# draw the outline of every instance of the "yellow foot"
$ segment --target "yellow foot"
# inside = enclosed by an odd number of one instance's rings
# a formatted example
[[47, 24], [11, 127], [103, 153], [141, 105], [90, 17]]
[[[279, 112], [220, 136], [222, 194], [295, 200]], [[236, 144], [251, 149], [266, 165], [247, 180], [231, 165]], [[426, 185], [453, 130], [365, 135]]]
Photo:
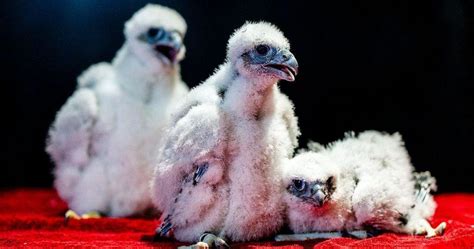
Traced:
[[100, 213], [96, 211], [91, 211], [86, 213], [81, 216], [83, 220], [84, 219], [89, 219], [100, 218], [102, 217]]
[[81, 216], [77, 214], [77, 213], [72, 210], [68, 210], [65, 214], [65, 216], [66, 220], [73, 219], [77, 220], [84, 219], [101, 218], [101, 216], [99, 212], [95, 211], [91, 211], [86, 213], [82, 215]]
[[197, 243], [190, 246], [183, 246], [177, 248], [179, 249], [207, 249], [211, 248], [220, 249], [226, 249], [230, 248], [228, 244], [221, 238], [211, 233], [203, 233], [205, 234], [201, 235], [200, 242]]
[[443, 235], [444, 232], [446, 228], [446, 223], [444, 222], [440, 223], [436, 228], [431, 227], [431, 225], [425, 220], [423, 220], [419, 225], [415, 232], [415, 234], [420, 235], [425, 235], [426, 238], [430, 238]]
[[204, 242], [199, 242], [190, 246], [181, 246], [177, 248], [179, 249], [208, 249], [210, 248], [208, 244]]
[[66, 221], [67, 220], [71, 219], [75, 219], [78, 220], [82, 218], [77, 214], [77, 213], [72, 210], [68, 210], [65, 214]]
[[442, 222], [434, 229], [430, 227], [432, 229], [428, 230], [427, 231], [427, 235], [424, 237], [428, 238], [431, 238], [436, 236], [440, 236], [443, 235], [447, 225], [446, 224], [445, 222]]

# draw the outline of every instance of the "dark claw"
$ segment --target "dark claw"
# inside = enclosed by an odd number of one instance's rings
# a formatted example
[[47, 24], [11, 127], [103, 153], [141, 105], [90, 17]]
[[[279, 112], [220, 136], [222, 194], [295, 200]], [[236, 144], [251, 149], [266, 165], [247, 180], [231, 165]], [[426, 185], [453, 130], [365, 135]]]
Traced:
[[346, 230], [342, 230], [341, 233], [342, 237], [348, 238], [352, 238], [355, 239], [356, 237], [351, 234]]
[[152, 239], [152, 242], [158, 242], [163, 240], [163, 236], [162, 238], [158, 233], [155, 232], [155, 233]]
[[193, 178], [193, 185], [196, 185], [200, 180], [207, 170], [209, 166], [209, 164], [207, 163], [205, 163], [199, 166], [198, 167], [194, 173]]
[[384, 231], [378, 229], [372, 228], [368, 228], [366, 229], [368, 238], [370, 238], [378, 236], [384, 233]]
[[155, 237], [159, 237], [157, 238], [164, 237], [170, 237], [170, 233], [173, 227], [170, 221], [170, 216], [167, 216], [164, 220], [162, 224], [156, 229], [155, 233]]
[[370, 231], [362, 230], [358, 230], [352, 231], [342, 230], [341, 233], [342, 237], [350, 238], [355, 239], [364, 239], [370, 237], [369, 232]]
[[346, 230], [342, 230], [341, 233], [342, 237], [350, 237], [350, 235]]
[[[155, 233], [153, 237], [151, 239], [152, 242], [157, 242], [170, 241], [174, 241], [173, 238], [166, 237], [160, 236], [161, 235]], [[147, 238], [146, 240], [148, 240]]]

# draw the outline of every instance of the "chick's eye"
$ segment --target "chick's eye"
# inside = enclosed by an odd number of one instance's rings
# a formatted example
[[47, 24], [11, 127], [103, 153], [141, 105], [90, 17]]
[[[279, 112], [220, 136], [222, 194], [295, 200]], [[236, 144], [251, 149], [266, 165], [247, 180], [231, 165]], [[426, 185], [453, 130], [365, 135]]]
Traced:
[[150, 28], [147, 32], [147, 36], [151, 38], [156, 38], [154, 37], [158, 38], [162, 33], [162, 29], [158, 28]]
[[326, 182], [328, 183], [326, 184], [333, 184], [334, 182], [334, 177], [332, 176], [328, 178]]
[[306, 182], [303, 180], [298, 179], [294, 179], [292, 183], [293, 183], [294, 188], [299, 191], [303, 191], [306, 187]]
[[258, 45], [255, 49], [258, 54], [261, 55], [267, 55], [270, 50], [270, 47], [267, 45]]

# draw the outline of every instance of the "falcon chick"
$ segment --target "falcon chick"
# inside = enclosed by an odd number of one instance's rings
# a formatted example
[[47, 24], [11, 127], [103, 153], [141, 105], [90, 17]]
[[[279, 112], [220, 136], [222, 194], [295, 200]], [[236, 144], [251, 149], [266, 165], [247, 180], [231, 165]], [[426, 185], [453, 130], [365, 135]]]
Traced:
[[356, 136], [352, 133], [348, 134], [343, 140], [334, 142], [325, 148], [315, 144], [309, 145], [318, 151], [303, 152], [298, 155], [285, 166], [284, 183], [287, 188], [284, 195], [284, 201], [287, 206], [287, 217], [290, 228], [297, 233], [307, 232], [350, 231], [361, 229], [384, 231], [389, 231], [412, 234], [425, 234], [430, 237], [442, 234], [446, 225], [444, 222], [434, 230], [426, 220], [433, 215], [436, 205], [429, 191], [436, 189], [435, 180], [428, 172], [420, 173], [415, 173], [401, 137], [398, 133], [391, 135], [381, 133], [374, 131], [366, 131]]
[[124, 30], [126, 41], [111, 63], [100, 63], [92, 66], [78, 78], [78, 87], [58, 113], [49, 131], [46, 150], [50, 155], [55, 164], [54, 174], [55, 180], [54, 184], [60, 195], [68, 204], [71, 209], [81, 214], [94, 211], [111, 216], [127, 216], [142, 212], [151, 206], [148, 183], [153, 171], [150, 155], [155, 151], [159, 138], [163, 136], [162, 129], [169, 119], [169, 109], [189, 90], [181, 79], [179, 62], [184, 58], [185, 48], [182, 41], [186, 31], [186, 24], [183, 18], [175, 11], [166, 7], [149, 4], [135, 13], [131, 19], [126, 22]]
[[157, 230], [158, 236], [173, 236], [180, 241], [197, 241], [203, 233], [201, 240], [205, 240], [206, 231], [234, 241], [246, 241], [272, 235], [281, 227], [284, 221], [284, 210], [281, 204], [282, 186], [278, 184], [281, 180], [281, 163], [292, 156], [299, 133], [292, 103], [277, 87], [279, 80], [294, 81], [297, 73], [298, 64], [283, 33], [273, 25], [265, 22], [257, 23], [247, 23], [235, 31], [228, 42], [227, 59], [215, 72], [212, 76], [191, 91], [176, 110], [167, 130], [168, 137], [161, 150], [152, 185], [152, 194], [155, 206], [163, 213], [163, 223]]

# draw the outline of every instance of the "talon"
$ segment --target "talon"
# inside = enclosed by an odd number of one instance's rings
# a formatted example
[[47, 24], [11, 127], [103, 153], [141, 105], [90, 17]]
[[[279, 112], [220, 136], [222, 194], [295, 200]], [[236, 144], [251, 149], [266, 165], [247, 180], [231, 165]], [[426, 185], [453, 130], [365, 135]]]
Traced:
[[162, 224], [156, 229], [155, 233], [155, 237], [159, 238], [160, 237], [171, 237], [173, 227], [171, 222], [170, 221], [170, 216], [167, 216], [164, 220]]
[[196, 185], [200, 180], [204, 174], [207, 170], [209, 166], [209, 164], [207, 163], [205, 163], [199, 166], [198, 167], [194, 173], [193, 178], [193, 185]]

